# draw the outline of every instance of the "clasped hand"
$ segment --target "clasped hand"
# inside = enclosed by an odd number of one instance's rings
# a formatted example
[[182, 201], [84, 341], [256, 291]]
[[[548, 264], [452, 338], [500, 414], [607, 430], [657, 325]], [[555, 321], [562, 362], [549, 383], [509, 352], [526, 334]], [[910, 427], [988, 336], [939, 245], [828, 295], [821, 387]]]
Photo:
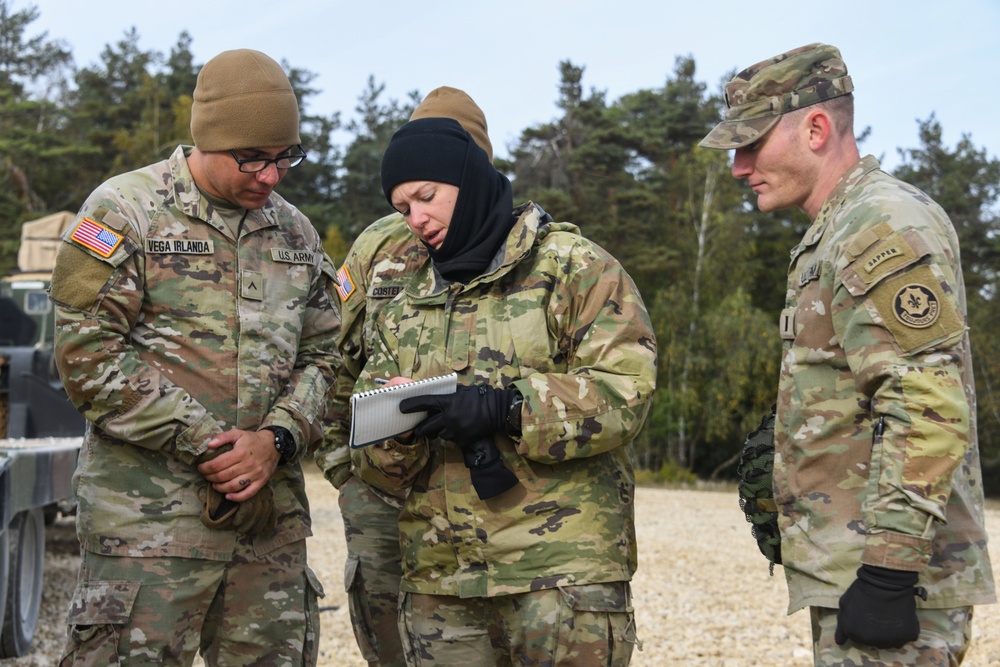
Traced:
[[196, 460], [197, 468], [219, 493], [225, 494], [227, 499], [236, 502], [246, 501], [265, 485], [276, 470], [280, 456], [274, 445], [274, 437], [271, 431], [249, 431], [233, 429], [216, 436], [209, 443], [209, 449]]
[[277, 516], [273, 493], [269, 481], [275, 470], [280, 457], [273, 445], [273, 437], [270, 431], [252, 432], [235, 429], [226, 432], [210, 441], [208, 450], [196, 460], [199, 471], [204, 475], [207, 483], [199, 489], [198, 494], [203, 504], [202, 523], [213, 530], [235, 529], [237, 532], [253, 536], [268, 535], [275, 530]]

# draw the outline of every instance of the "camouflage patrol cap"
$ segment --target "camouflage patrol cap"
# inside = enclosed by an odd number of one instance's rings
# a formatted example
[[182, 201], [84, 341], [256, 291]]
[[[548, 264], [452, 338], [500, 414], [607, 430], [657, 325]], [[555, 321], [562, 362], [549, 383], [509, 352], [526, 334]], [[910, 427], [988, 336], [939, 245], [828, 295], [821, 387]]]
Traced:
[[813, 43], [760, 62], [743, 70], [727, 83], [725, 88], [727, 109], [725, 118], [698, 144], [705, 148], [725, 150], [739, 148], [753, 143], [776, 125], [782, 114], [851, 93], [853, 84], [838, 48], [826, 44]]

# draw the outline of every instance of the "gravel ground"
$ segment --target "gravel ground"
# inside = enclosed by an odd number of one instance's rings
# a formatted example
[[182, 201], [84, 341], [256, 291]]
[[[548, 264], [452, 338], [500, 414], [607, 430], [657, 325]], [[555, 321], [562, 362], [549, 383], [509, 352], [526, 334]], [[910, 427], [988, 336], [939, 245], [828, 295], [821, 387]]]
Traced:
[[[786, 616], [786, 586], [779, 570], [770, 578], [766, 562], [757, 551], [732, 490], [643, 489], [637, 492], [637, 525], [640, 564], [633, 586], [638, 632], [644, 647], [633, 654], [632, 666], [766, 667], [807, 667], [812, 664], [807, 613]], [[326, 589], [322, 622], [320, 666], [326, 667], [365, 667], [353, 640], [342, 582], [345, 546], [336, 493], [317, 472], [306, 476], [313, 510], [315, 536], [309, 540], [310, 562]], [[74, 586], [79, 560], [72, 519], [61, 519], [46, 532], [48, 553], [40, 619], [31, 655], [0, 662], [4, 665], [50, 667], [56, 663], [65, 638], [64, 613]], [[1000, 664], [1000, 605], [977, 607], [972, 648], [964, 663], [965, 667], [988, 667]], [[992, 503], [986, 515], [993, 561], [1000, 573], [1000, 504]], [[747, 591], [756, 591], [750, 602]]]

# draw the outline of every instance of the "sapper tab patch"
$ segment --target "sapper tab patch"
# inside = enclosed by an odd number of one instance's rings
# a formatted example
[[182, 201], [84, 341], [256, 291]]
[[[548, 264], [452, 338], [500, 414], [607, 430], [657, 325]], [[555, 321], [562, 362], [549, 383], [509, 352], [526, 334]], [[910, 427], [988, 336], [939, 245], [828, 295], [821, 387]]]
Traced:
[[69, 237], [70, 240], [91, 250], [106, 258], [110, 257], [121, 243], [123, 237], [97, 221], [84, 217], [79, 221]]
[[341, 300], [346, 302], [354, 292], [356, 288], [352, 278], [346, 265], [344, 265], [338, 270], [336, 278], [338, 283], [336, 288]]

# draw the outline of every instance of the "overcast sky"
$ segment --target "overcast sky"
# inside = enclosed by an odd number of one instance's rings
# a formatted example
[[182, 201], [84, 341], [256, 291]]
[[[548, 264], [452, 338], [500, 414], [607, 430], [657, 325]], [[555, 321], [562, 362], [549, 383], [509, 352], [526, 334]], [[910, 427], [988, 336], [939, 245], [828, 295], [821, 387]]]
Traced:
[[507, 155], [523, 128], [557, 118], [558, 63], [565, 59], [585, 68], [583, 87], [606, 91], [609, 102], [636, 90], [661, 87], [673, 71], [676, 56], [694, 56], [697, 79], [717, 91], [725, 75], [792, 48], [819, 40], [839, 47], [856, 86], [857, 127], [870, 126], [873, 132], [861, 150], [883, 158], [887, 169], [899, 164], [896, 148], [918, 147], [918, 121], [935, 114], [943, 127], [945, 143], [952, 148], [964, 133], [992, 157], [1000, 156], [1000, 0], [849, 0], [820, 4], [789, 0], [754, 3], [725, 0], [509, 0], [505, 2], [364, 0], [177, 0], [155, 3], [138, 0], [7, 0], [13, 11], [35, 4], [41, 17], [29, 27], [28, 37], [43, 32], [70, 45], [77, 67], [97, 64], [105, 46], [119, 41], [132, 26], [138, 30], [140, 49], [168, 53], [185, 29], [192, 37], [196, 64], [202, 64], [221, 50], [252, 47], [318, 75], [312, 84], [323, 91], [309, 102], [308, 112], [326, 116], [338, 110], [348, 122], [370, 75], [386, 86], [385, 96], [404, 100], [411, 89], [424, 94], [441, 84], [465, 89], [485, 111], [497, 155]]

